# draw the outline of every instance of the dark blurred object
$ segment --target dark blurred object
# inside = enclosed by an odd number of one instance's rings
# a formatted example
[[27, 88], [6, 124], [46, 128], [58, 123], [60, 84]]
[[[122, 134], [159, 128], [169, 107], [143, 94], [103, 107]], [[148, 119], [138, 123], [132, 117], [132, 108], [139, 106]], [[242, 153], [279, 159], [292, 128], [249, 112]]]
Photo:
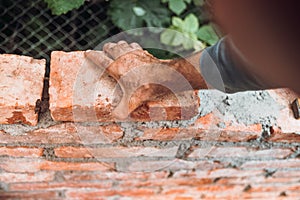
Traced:
[[300, 94], [300, 85], [299, 72], [300, 74], [299, 60], [300, 44], [299, 40], [300, 32], [299, 19], [300, 1], [296, 0], [291, 0], [287, 1], [281, 0], [270, 1], [266, 0], [210, 0], [214, 15], [214, 19], [224, 32], [228, 33], [231, 37], [234, 43], [239, 50], [243, 57], [250, 65], [249, 69], [250, 71], [275, 87], [289, 87]]
[[300, 118], [300, 99], [298, 98], [294, 100], [292, 104], [292, 108], [294, 115], [295, 118], [298, 119]]

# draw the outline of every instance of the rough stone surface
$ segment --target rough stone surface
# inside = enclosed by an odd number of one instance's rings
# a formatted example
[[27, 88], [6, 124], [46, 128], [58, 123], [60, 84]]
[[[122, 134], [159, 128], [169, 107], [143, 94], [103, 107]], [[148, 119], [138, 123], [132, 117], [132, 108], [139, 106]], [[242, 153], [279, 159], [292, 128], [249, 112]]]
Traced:
[[[50, 108], [53, 119], [57, 121], [74, 121], [78, 122], [89, 121], [99, 121], [103, 122], [114, 121], [118, 121], [111, 115], [112, 111], [119, 101], [122, 94], [117, 83], [100, 68], [86, 59], [83, 51], [79, 52], [52, 52], [51, 57], [51, 63], [50, 86], [49, 90], [50, 98]], [[177, 96], [173, 95], [169, 95], [147, 103], [136, 110], [132, 114], [126, 121], [132, 120], [137, 121], [171, 120], [188, 119], [196, 115], [199, 102], [198, 95], [194, 92], [188, 92]]]
[[43, 88], [43, 82], [45, 71], [45, 59], [40, 60], [34, 59], [30, 57], [6, 54], [2, 54], [0, 57], [0, 124], [15, 124], [19, 123], [31, 125], [37, 125], [38, 116], [35, 112], [36, 100], [41, 99]]

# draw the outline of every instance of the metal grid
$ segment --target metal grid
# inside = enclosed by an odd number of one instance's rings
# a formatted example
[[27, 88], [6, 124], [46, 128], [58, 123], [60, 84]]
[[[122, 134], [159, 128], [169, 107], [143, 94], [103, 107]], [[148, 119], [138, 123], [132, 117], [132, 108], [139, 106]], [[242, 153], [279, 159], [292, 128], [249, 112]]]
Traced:
[[104, 1], [86, 1], [84, 5], [78, 9], [68, 12], [67, 14], [58, 16], [52, 15], [46, 4], [43, 0], [30, 0], [26, 1], [22, 0], [0, 0], [0, 53], [8, 53], [32, 56], [35, 58], [46, 58], [48, 62], [51, 51], [56, 50], [60, 50], [67, 51], [92, 49], [104, 39], [118, 31], [112, 24], [107, 17], [106, 12], [108, 3]]

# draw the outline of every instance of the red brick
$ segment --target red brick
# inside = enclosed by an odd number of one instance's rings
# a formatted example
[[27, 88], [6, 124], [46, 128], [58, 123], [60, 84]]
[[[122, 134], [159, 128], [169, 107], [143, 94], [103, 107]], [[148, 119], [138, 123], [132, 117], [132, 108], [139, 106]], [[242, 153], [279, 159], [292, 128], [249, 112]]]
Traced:
[[44, 182], [52, 181], [54, 178], [54, 172], [47, 171], [39, 171], [41, 172], [31, 173], [6, 173], [4, 172], [0, 173], [0, 182], [10, 183], [25, 182], [41, 182], [46, 181]]
[[262, 169], [269, 168], [277, 168], [281, 169], [296, 168], [300, 168], [300, 159], [287, 159], [283, 160], [272, 160], [254, 161], [248, 161], [241, 166], [241, 168], [258, 168]]
[[275, 142], [292, 143], [300, 143], [300, 134], [292, 133], [281, 133], [281, 130], [279, 130], [277, 131], [271, 135], [271, 137], [267, 139], [268, 141]]
[[279, 116], [277, 116], [277, 126], [280, 127], [280, 132], [283, 133], [293, 133], [297, 132], [300, 133], [300, 125], [299, 120], [295, 119], [295, 118], [292, 111], [290, 106], [293, 101], [297, 98], [299, 97], [299, 95], [292, 91], [288, 89], [277, 89], [275, 90], [270, 90], [268, 91], [271, 96], [279, 103], [282, 105]]
[[114, 170], [114, 165], [113, 163], [95, 162], [78, 163], [64, 162], [56, 162], [46, 161], [42, 163], [41, 162], [40, 169], [43, 170], [55, 170], [59, 171], [68, 170], [72, 170], [77, 171], [75, 170], [82, 171], [109, 171]]
[[290, 177], [288, 178], [282, 178], [266, 177], [263, 175], [259, 176], [241, 177], [220, 178], [222, 179], [218, 180], [218, 184], [227, 185], [237, 184], [252, 185], [263, 185], [267, 186], [274, 185], [286, 185], [299, 182], [299, 178]]
[[71, 172], [65, 171], [64, 173], [63, 171], [63, 176], [66, 181], [94, 181], [99, 180], [97, 181], [106, 180], [113, 180], [117, 181], [128, 180], [144, 180], [163, 179], [167, 179], [169, 172], [166, 171], [148, 172], [100, 172], [102, 173], [87, 171], [81, 171]]
[[26, 172], [28, 173], [33, 172], [37, 172], [41, 170], [50, 170], [57, 171], [72, 170], [77, 171], [75, 170], [82, 171], [109, 171], [114, 169], [114, 164], [110, 163], [98, 162], [88, 162], [84, 163], [76, 162], [62, 162], [48, 161], [40, 159], [27, 159], [5, 158], [1, 158], [0, 161], [0, 168], [8, 172]]
[[283, 170], [278, 170], [271, 176], [274, 177], [280, 177], [284, 178], [287, 177], [287, 178], [291, 177], [295, 177], [300, 179], [300, 171], [296, 170], [298, 171], [294, 170], [287, 171]]
[[269, 185], [263, 184], [253, 184], [253, 186], [251, 186], [251, 188], [249, 192], [276, 192], [281, 193], [278, 191], [286, 191], [290, 192], [295, 191], [299, 193], [300, 187], [300, 185], [298, 181], [297, 183], [287, 184], [276, 184], [274, 183]]
[[257, 158], [255, 159], [264, 158], [285, 158], [292, 154], [293, 152], [291, 149], [277, 148], [261, 150], [257, 150], [253, 148], [241, 147], [217, 147], [203, 148], [199, 148], [195, 147], [193, 151], [189, 156], [189, 157], [196, 158], [203, 158], [207, 157], [218, 158], [230, 157], [237, 158], [237, 157], [242, 158]]
[[148, 199], [158, 191], [158, 188], [137, 188], [124, 190], [126, 189], [121, 189], [115, 190], [116, 189], [106, 190], [94, 190], [90, 191], [82, 190], [70, 190], [66, 192], [66, 197], [69, 199], [77, 198], [82, 199], [88, 199], [92, 197], [95, 197], [95, 199], [102, 199], [103, 197], [116, 196], [127, 197], [132, 197], [135, 199], [139, 199], [143, 198], [143, 199], [147, 198]]
[[176, 178], [180, 177], [193, 178], [213, 178], [232, 177], [239, 177], [241, 178], [255, 176], [264, 175], [265, 173], [262, 169], [256, 170], [242, 170], [234, 168], [224, 168], [226, 169], [221, 169], [205, 170], [185, 171], [179, 171], [174, 173], [173, 177]]
[[207, 170], [219, 168], [223, 167], [223, 164], [217, 162], [209, 161], [187, 161], [176, 159], [172, 160], [164, 161], [138, 161], [132, 162], [127, 166], [123, 166], [117, 167], [118, 171], [133, 172], [139, 172], [143, 171], [148, 172], [158, 171], [165, 170], [171, 170], [175, 171], [187, 169], [203, 170]]
[[43, 87], [43, 82], [45, 70], [45, 59], [37, 60], [30, 57], [6, 54], [2, 54], [0, 57], [0, 86], [1, 90], [0, 97], [0, 124], [10, 124], [21, 123], [31, 125], [37, 125], [38, 116], [35, 112], [35, 104], [38, 99], [41, 99]]
[[116, 195], [116, 192], [112, 190], [89, 190], [81, 189], [77, 189], [75, 190], [67, 190], [65, 194], [66, 198], [69, 199], [91, 199], [91, 197], [94, 199], [98, 200], [107, 199], [106, 197], [112, 196]]
[[66, 158], [71, 157], [75, 158], [88, 157], [88, 158], [92, 157], [99, 158], [117, 158], [136, 157], [140, 156], [151, 157], [175, 157], [176, 153], [177, 153], [178, 147], [169, 148], [165, 148], [161, 149], [153, 147], [100, 147], [96, 148], [80, 147], [72, 147], [68, 146], [70, 147], [60, 147], [55, 149], [55, 155], [59, 157], [64, 157]]
[[0, 147], [0, 155], [2, 155], [14, 157], [38, 157], [42, 156], [43, 152], [43, 150], [42, 148], [26, 147]]
[[79, 144], [105, 144], [114, 142], [119, 139], [123, 137], [123, 132], [120, 127], [116, 124], [106, 125], [84, 126], [79, 124], [69, 123], [61, 123], [63, 124], [54, 125], [48, 128], [40, 129], [27, 133], [23, 135], [18, 135], [14, 136], [4, 132], [0, 132], [0, 139], [1, 143], [11, 144], [18, 143], [41, 144], [62, 144], [66, 143]]
[[124, 188], [128, 187], [131, 188], [144, 188], [168, 186], [170, 187], [183, 186], [188, 186], [190, 187], [204, 185], [208, 184], [212, 184], [214, 180], [209, 178], [188, 178], [190, 179], [184, 178], [173, 178], [171, 179], [167, 179], [147, 180], [131, 180], [125, 181], [125, 180], [119, 183], [119, 187]]
[[[116, 120], [111, 114], [113, 108], [115, 98], [120, 98], [121, 94], [119, 91], [114, 93], [117, 83], [105, 73], [103, 74], [103, 69], [96, 66], [86, 59], [83, 51], [72, 52], [68, 53], [55, 51], [51, 55], [51, 63], [50, 86], [49, 90], [50, 98], [50, 108], [53, 119], [57, 121], [98, 121], [107, 122]], [[153, 102], [148, 102], [133, 113], [130, 120], [138, 121], [161, 120], [189, 119], [197, 114], [199, 103], [197, 92], [187, 92], [182, 94], [182, 98], [184, 99], [184, 105], [179, 105], [175, 95], [171, 95], [160, 98]], [[165, 112], [165, 116], [161, 114]]]
[[59, 199], [59, 195], [60, 196], [58, 191], [34, 191], [30, 192], [26, 191], [18, 192], [14, 191], [8, 192], [2, 192], [1, 190], [0, 195], [0, 199], [6, 200], [11, 199], [48, 199]]
[[89, 189], [87, 188], [96, 189], [106, 189], [111, 188], [113, 184], [112, 181], [100, 182], [69, 182], [63, 181], [65, 182], [50, 182], [30, 183], [14, 183], [10, 184], [10, 189], [13, 191], [28, 191], [47, 190], [51, 190], [69, 188], [84, 188]]
[[[157, 140], [161, 141], [180, 140], [184, 140], [194, 138], [205, 141], [223, 141], [238, 142], [254, 140], [260, 137], [261, 133], [261, 125], [257, 124], [247, 126], [249, 131], [244, 132], [240, 131], [237, 127], [235, 131], [222, 129], [218, 128], [218, 129], [204, 129], [194, 124], [189, 127], [179, 128], [155, 128], [139, 127], [139, 130], [143, 131], [142, 136], [136, 138], [136, 140]], [[214, 123], [213, 121], [208, 123]], [[203, 117], [206, 118], [207, 116]], [[206, 128], [206, 124], [205, 127]]]

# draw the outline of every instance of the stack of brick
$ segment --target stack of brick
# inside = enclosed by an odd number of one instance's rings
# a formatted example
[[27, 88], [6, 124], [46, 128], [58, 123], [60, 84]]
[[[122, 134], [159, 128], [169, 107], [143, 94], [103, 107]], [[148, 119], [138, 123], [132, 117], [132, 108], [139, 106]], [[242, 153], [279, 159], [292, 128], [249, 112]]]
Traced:
[[258, 120], [252, 123], [236, 120], [232, 113], [220, 113], [213, 110], [205, 114], [201, 109], [205, 104], [199, 96], [200, 91], [191, 91], [176, 95], [169, 95], [145, 104], [133, 112], [127, 121], [119, 121], [111, 115], [119, 91], [116, 83], [105, 73], [84, 58], [83, 52], [53, 52], [51, 58], [51, 67], [49, 92], [50, 96], [50, 110], [45, 113], [36, 113], [42, 99], [45, 64], [45, 60], [36, 60], [25, 56], [7, 55], [0, 55], [0, 114], [0, 199], [165, 199], [208, 199], [263, 198], [294, 199], [300, 197], [300, 134], [300, 122], [294, 119], [289, 105], [296, 96], [288, 90], [280, 89], [267, 92], [280, 107], [280, 114], [268, 124]]

